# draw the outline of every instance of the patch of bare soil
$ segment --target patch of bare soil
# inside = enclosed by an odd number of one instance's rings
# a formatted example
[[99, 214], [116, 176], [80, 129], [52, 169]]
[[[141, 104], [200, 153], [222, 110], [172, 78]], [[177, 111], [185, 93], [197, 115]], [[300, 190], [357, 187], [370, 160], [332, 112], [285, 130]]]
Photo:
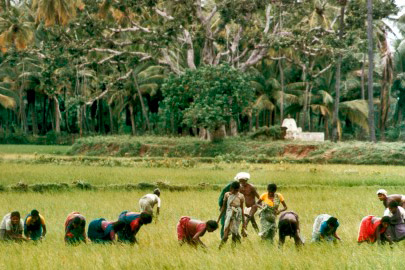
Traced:
[[309, 154], [311, 152], [317, 149], [317, 146], [311, 145], [286, 145], [282, 154], [283, 157], [293, 157], [298, 159], [302, 159], [307, 157]]
[[148, 152], [151, 148], [151, 146], [146, 144], [142, 144], [144, 145], [141, 145], [140, 149], [139, 154], [141, 157], [148, 153]]

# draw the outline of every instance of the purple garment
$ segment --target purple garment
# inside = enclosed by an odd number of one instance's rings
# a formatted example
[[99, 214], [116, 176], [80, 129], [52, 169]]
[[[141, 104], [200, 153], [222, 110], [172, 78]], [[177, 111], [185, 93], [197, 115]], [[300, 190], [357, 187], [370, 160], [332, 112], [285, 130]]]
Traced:
[[390, 224], [388, 228], [387, 229], [386, 233], [391, 237], [392, 241], [397, 242], [402, 240], [405, 239], [405, 224], [400, 212], [398, 208], [397, 210], [390, 219]]

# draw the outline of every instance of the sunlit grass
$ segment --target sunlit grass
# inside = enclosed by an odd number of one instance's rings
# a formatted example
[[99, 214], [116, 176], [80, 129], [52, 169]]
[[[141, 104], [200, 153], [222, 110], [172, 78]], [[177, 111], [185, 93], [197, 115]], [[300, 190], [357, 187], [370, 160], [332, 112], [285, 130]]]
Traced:
[[[71, 192], [38, 194], [34, 193], [3, 193], [0, 199], [0, 211], [1, 215], [13, 210], [18, 210], [25, 214], [35, 207], [45, 216], [48, 225], [49, 233], [43, 243], [37, 245], [29, 244], [0, 244], [0, 269], [58, 269], [68, 267], [72, 269], [127, 269], [132, 268], [167, 269], [256, 269], [263, 266], [274, 268], [291, 269], [342, 269], [393, 268], [402, 266], [405, 261], [403, 254], [404, 246], [401, 242], [392, 249], [387, 246], [367, 245], [358, 246], [356, 240], [359, 223], [362, 217], [369, 214], [381, 215], [383, 211], [382, 204], [378, 201], [372, 188], [354, 187], [336, 187], [317, 190], [304, 188], [280, 190], [286, 199], [289, 209], [296, 211], [300, 215], [302, 234], [308, 243], [300, 250], [296, 250], [290, 238], [282, 250], [267, 243], [263, 243], [250, 227], [249, 236], [237, 249], [232, 249], [230, 244], [219, 252], [217, 248], [220, 241], [218, 232], [208, 234], [202, 238], [208, 246], [207, 251], [178, 246], [176, 236], [176, 225], [180, 216], [187, 215], [204, 220], [217, 218], [218, 213], [217, 200], [218, 192], [211, 191], [201, 192], [162, 192], [162, 212], [158, 222], [143, 227], [138, 236], [140, 244], [136, 246], [119, 246], [83, 245], [76, 247], [66, 247], [63, 242], [63, 223], [67, 214], [72, 211], [79, 211], [85, 215], [88, 222], [99, 217], [115, 220], [122, 210], [138, 210], [138, 200], [143, 192]], [[316, 245], [309, 243], [314, 218], [320, 213], [328, 213], [339, 218], [341, 224], [338, 233], [344, 241], [337, 245], [326, 244]], [[405, 188], [401, 187], [394, 192], [405, 192]]]
[[[217, 249], [220, 241], [218, 232], [205, 235], [203, 240], [209, 247], [205, 250], [177, 246], [176, 225], [181, 216], [188, 215], [202, 220], [216, 219], [218, 215], [218, 191], [208, 191], [162, 192], [162, 211], [158, 222], [142, 228], [138, 236], [140, 244], [136, 246], [120, 246], [83, 245], [76, 247], [65, 247], [63, 240], [63, 224], [67, 214], [73, 211], [79, 211], [85, 215], [88, 221], [101, 217], [115, 221], [122, 210], [138, 210], [138, 200], [146, 191], [70, 191], [50, 193], [20, 192], [0, 192], [0, 217], [13, 210], [19, 210], [24, 216], [35, 207], [46, 217], [49, 232], [44, 242], [36, 246], [32, 243], [16, 244], [0, 244], [0, 269], [141, 269], [254, 269], [266, 267], [273, 269], [401, 269], [405, 262], [403, 254], [404, 244], [400, 243], [393, 247], [372, 245], [357, 245], [356, 240], [359, 223], [365, 215], [381, 216], [384, 210], [382, 204], [375, 195], [377, 188], [386, 187], [389, 193], [405, 193], [404, 177], [405, 167], [385, 166], [313, 165], [251, 165], [242, 163], [224, 164], [200, 164], [195, 168], [148, 168], [141, 164], [131, 167], [74, 166], [70, 165], [0, 163], [0, 184], [10, 185], [20, 181], [31, 183], [69, 182], [80, 180], [96, 185], [165, 181], [174, 184], [197, 184], [202, 182], [223, 185], [231, 181], [236, 173], [242, 170], [249, 171], [252, 176], [251, 182], [259, 187], [259, 194], [265, 192], [265, 186], [270, 182], [277, 183], [286, 200], [288, 207], [299, 214], [303, 236], [307, 243], [301, 250], [296, 250], [290, 238], [283, 250], [264, 242], [249, 228], [249, 237], [236, 249], [232, 249], [230, 243], [221, 252]], [[339, 245], [322, 244], [318, 245], [309, 244], [313, 221], [317, 214], [327, 213], [337, 217], [341, 225], [338, 232], [343, 240]]]

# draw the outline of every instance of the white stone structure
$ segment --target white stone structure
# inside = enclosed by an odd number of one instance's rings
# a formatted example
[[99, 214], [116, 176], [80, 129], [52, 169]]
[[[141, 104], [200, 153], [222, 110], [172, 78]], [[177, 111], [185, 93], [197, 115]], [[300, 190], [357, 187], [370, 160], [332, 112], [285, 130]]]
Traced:
[[292, 118], [286, 118], [283, 120], [282, 127], [283, 127], [287, 128], [286, 133], [285, 139], [287, 140], [306, 141], [316, 141], [323, 142], [324, 140], [324, 133], [322, 132], [302, 132], [302, 128], [297, 127], [296, 121]]

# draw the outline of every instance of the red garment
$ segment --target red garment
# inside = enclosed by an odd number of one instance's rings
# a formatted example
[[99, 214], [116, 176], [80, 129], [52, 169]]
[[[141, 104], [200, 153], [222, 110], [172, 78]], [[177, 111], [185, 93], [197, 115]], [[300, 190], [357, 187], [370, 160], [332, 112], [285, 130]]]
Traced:
[[181, 217], [178, 224], [177, 223], [177, 228], [178, 240], [181, 241], [185, 241], [190, 242], [196, 234], [206, 229], [206, 223], [202, 222], [200, 222], [197, 226], [193, 226], [189, 223], [191, 219], [190, 217]]
[[68, 215], [65, 222], [64, 227], [65, 225], [65, 230], [66, 230], [69, 224], [76, 216], [81, 215], [79, 212], [73, 212], [69, 214]]
[[140, 218], [136, 218], [138, 219], [133, 219], [135, 220], [131, 221], [130, 226], [132, 231], [136, 231], [135, 230], [140, 228]]
[[[370, 215], [363, 218], [360, 225], [358, 238], [358, 242], [368, 241], [369, 242], [373, 243], [377, 240], [377, 236], [376, 233], [378, 227], [381, 223], [381, 218], [377, 218], [374, 216]], [[381, 227], [380, 230], [380, 234], [384, 233], [386, 229], [387, 228]]]

